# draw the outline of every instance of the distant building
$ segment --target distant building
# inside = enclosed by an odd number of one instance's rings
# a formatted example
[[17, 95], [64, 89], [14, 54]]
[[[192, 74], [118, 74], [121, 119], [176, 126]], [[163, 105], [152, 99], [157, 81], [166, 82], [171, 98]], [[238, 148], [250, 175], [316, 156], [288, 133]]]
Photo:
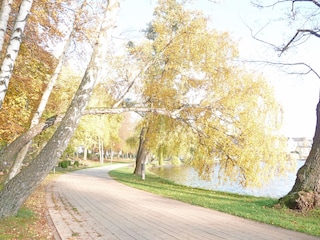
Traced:
[[312, 144], [312, 140], [308, 139], [304, 137], [299, 137], [301, 138], [288, 138], [288, 153], [290, 154], [290, 158], [292, 159], [296, 158], [299, 160], [306, 160], [306, 159], [308, 156], [311, 149]]

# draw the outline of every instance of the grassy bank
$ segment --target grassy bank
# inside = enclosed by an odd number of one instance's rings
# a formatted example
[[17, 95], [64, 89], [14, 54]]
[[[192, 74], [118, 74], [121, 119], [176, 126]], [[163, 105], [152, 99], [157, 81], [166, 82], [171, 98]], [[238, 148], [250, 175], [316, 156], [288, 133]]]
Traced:
[[132, 174], [133, 170], [132, 168], [122, 168], [111, 171], [110, 174], [116, 180], [130, 186], [166, 197], [212, 209], [253, 220], [305, 233], [316, 236], [320, 236], [320, 229], [319, 225], [320, 221], [320, 210], [316, 210], [306, 213], [296, 212], [286, 208], [279, 207], [277, 204], [277, 199], [240, 195], [221, 192], [187, 187], [176, 184], [170, 181], [148, 173], [144, 182], [141, 177]]

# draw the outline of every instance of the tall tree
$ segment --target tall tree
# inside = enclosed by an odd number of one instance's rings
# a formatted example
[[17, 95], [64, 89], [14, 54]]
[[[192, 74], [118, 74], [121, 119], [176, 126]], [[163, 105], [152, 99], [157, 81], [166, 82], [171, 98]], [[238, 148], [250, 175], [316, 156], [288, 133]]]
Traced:
[[16, 214], [19, 208], [24, 201], [40, 183], [54, 166], [63, 153], [67, 146], [69, 141], [75, 130], [88, 102], [96, 81], [99, 69], [104, 59], [104, 49], [106, 49], [108, 43], [107, 38], [110, 29], [113, 25], [115, 18], [116, 9], [118, 8], [118, 1], [108, 1], [108, 6], [104, 11], [102, 22], [97, 29], [99, 33], [91, 59], [81, 83], [74, 97], [72, 102], [65, 115], [61, 123], [52, 137], [46, 145], [29, 166], [22, 171], [7, 183], [5, 188], [1, 189], [0, 194], [0, 218]]
[[147, 145], [149, 140], [147, 135], [149, 130], [149, 126], [148, 125], [144, 125], [141, 130], [140, 133], [139, 140], [139, 144], [137, 152], [136, 161], [134, 172], [134, 174], [141, 175], [142, 173], [142, 165], [146, 163], [147, 158], [149, 154], [149, 149], [148, 151]]
[[[280, 199], [280, 203], [285, 205], [292, 209], [304, 210], [303, 211], [315, 208], [320, 208], [320, 129], [320, 98], [316, 108], [316, 126], [311, 150], [303, 166], [297, 172], [295, 184], [287, 195]], [[303, 0], [299, 1], [288, 0], [286, 1], [279, 1], [271, 3], [269, 1], [268, 5], [262, 5], [259, 1], [256, 5], [260, 7], [276, 7], [279, 5], [285, 5], [287, 10], [286, 16], [289, 16], [289, 19], [291, 26], [297, 26], [295, 33], [281, 46], [277, 46], [273, 43], [269, 43], [281, 54], [290, 50], [291, 48], [299, 46], [311, 37], [320, 38], [318, 15], [320, 8], [320, 3], [316, 1]], [[291, 67], [296, 66], [300, 67], [298, 71], [302, 74], [309, 73], [314, 73], [320, 80], [320, 75], [310, 64], [304, 63], [303, 64], [299, 58], [298, 62], [287, 62], [277, 63], [277, 65], [287, 66]], [[301, 66], [307, 69], [305, 72], [301, 71]], [[257, 36], [255, 37], [261, 41]]]
[[[9, 143], [30, 126], [31, 117], [36, 110], [43, 91], [47, 84], [48, 76], [52, 74], [52, 71], [56, 65], [55, 58], [49, 50], [48, 47], [53, 40], [57, 41], [61, 38], [61, 34], [58, 30], [57, 26], [61, 27], [61, 24], [57, 24], [57, 19], [66, 19], [66, 17], [61, 18], [64, 12], [61, 6], [67, 2], [62, 3], [50, 4], [47, 1], [39, 0], [32, 5], [32, 14], [28, 16], [28, 23], [25, 27], [19, 52], [14, 65], [15, 65], [5, 99], [0, 112], [0, 140], [3, 146]], [[12, 5], [12, 11], [10, 15], [10, 20], [7, 27], [4, 31], [7, 37], [3, 48], [4, 50], [1, 60], [5, 59], [5, 51], [8, 45], [10, 35], [14, 26], [14, 22], [19, 12], [19, 7], [22, 1], [14, 1]]]
[[[146, 32], [148, 40], [142, 44], [130, 48], [144, 66], [149, 62], [153, 63], [144, 73], [142, 77], [142, 95], [143, 103], [150, 108], [162, 108], [176, 113], [174, 117], [187, 131], [189, 137], [183, 137], [182, 131], [177, 131], [177, 138], [186, 139], [188, 161], [203, 176], [210, 176], [216, 163], [219, 162], [221, 176], [237, 181], [244, 185], [260, 185], [263, 181], [267, 181], [270, 175], [285, 169], [284, 140], [277, 132], [279, 127], [278, 116], [279, 105], [275, 101], [272, 89], [263, 78], [246, 72], [232, 62], [237, 56], [237, 51], [235, 45], [226, 33], [221, 33], [209, 28], [207, 19], [200, 12], [187, 10], [178, 1], [172, 0], [168, 1], [160, 0], [159, 4], [154, 13], [154, 18]], [[175, 131], [174, 125], [166, 130]], [[149, 138], [141, 138], [146, 142]], [[173, 143], [172, 148], [176, 147]]]
[[3, 0], [2, 3], [0, 11], [0, 54], [2, 51], [3, 44], [5, 40], [5, 36], [7, 28], [9, 18], [11, 11], [11, 7], [13, 0]]
[[[46, 88], [41, 97], [40, 102], [31, 120], [30, 128], [31, 128], [39, 123], [46, 106], [51, 93], [55, 85], [62, 68], [63, 64], [65, 63], [67, 52], [73, 40], [73, 36], [77, 34], [77, 25], [76, 27], [77, 19], [79, 14], [83, 9], [85, 5], [86, 1], [84, 1], [79, 8], [80, 9], [76, 9], [76, 14], [73, 18], [73, 22], [70, 24], [72, 27], [64, 42], [64, 45], [62, 53], [59, 58], [58, 62], [48, 84], [47, 84]], [[31, 145], [32, 141], [28, 142], [19, 153], [14, 161], [13, 165], [10, 170], [8, 177], [8, 180], [12, 179], [15, 175], [19, 172], [26, 155]]]
[[1, 65], [0, 72], [0, 109], [1, 109], [8, 87], [12, 74], [15, 63], [16, 58], [17, 58], [21, 43], [23, 34], [27, 21], [33, 2], [33, 0], [23, 0], [20, 6], [20, 9], [17, 17], [15, 23], [10, 39], [10, 41], [5, 54], [5, 57]]

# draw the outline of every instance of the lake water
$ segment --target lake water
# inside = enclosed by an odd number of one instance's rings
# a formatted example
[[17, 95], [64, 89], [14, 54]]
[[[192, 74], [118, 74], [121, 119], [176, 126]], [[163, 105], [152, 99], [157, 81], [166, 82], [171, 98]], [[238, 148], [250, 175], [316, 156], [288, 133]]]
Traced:
[[193, 168], [184, 166], [176, 167], [170, 166], [156, 167], [152, 167], [150, 170], [157, 175], [183, 185], [200, 188], [212, 190], [243, 194], [244, 195], [249, 195], [265, 197], [278, 198], [285, 196], [289, 192], [293, 186], [296, 178], [296, 174], [298, 170], [304, 163], [304, 161], [297, 161], [297, 165], [296, 170], [285, 175], [280, 177], [276, 177], [273, 179], [266, 185], [260, 188], [245, 188], [238, 184], [233, 183], [229, 182], [228, 183], [218, 184], [218, 182], [215, 178], [209, 181], [200, 179], [197, 173]]

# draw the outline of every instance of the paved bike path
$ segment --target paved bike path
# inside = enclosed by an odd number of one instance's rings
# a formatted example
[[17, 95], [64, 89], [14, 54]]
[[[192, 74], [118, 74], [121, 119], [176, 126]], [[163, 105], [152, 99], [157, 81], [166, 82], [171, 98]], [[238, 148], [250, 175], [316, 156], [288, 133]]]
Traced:
[[207, 239], [255, 239], [275, 240], [279, 239], [306, 240], [319, 238], [252, 221], [215, 211], [169, 199], [129, 187], [115, 181], [107, 174], [109, 170], [117, 167], [117, 164], [105, 167], [86, 169], [62, 175], [47, 188], [47, 202], [50, 216], [59, 234], [60, 238], [64, 240], [68, 239], [87, 240], [91, 239], [126, 240], [152, 240], [163, 239], [167, 240], [176, 239], [186, 240]]

